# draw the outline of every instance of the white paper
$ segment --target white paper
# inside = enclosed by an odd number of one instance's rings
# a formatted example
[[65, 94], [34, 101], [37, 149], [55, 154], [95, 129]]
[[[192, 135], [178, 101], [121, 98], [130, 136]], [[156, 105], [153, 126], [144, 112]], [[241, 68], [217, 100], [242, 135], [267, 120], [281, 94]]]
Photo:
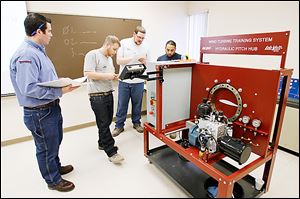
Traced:
[[142, 58], [146, 59], [146, 54], [135, 54], [133, 58], [133, 60], [137, 60], [137, 61]]
[[73, 88], [75, 86], [80, 86], [84, 84], [84, 83], [87, 79], [87, 77], [85, 76], [80, 78], [74, 79], [72, 80], [72, 84]]
[[72, 87], [81, 86], [84, 81], [86, 81], [87, 77], [83, 77], [75, 79], [71, 80], [73, 79], [66, 77], [68, 78], [61, 78], [57, 80], [50, 81], [46, 82], [38, 83], [36, 84], [40, 86], [51, 87], [60, 87], [58, 88], [64, 87], [70, 85], [72, 85]]

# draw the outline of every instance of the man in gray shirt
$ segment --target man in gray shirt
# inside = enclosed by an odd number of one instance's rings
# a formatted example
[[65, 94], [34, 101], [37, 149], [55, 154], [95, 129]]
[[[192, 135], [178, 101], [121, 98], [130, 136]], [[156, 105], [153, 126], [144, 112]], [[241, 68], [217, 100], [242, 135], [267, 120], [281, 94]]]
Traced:
[[121, 163], [124, 159], [118, 152], [117, 154], [118, 147], [114, 146], [115, 142], [112, 136], [109, 128], [112, 121], [113, 115], [113, 109], [114, 105], [113, 96], [113, 88], [112, 81], [118, 79], [118, 75], [115, 73], [115, 69], [113, 65], [113, 62], [111, 57], [115, 55], [117, 51], [120, 46], [120, 42], [116, 36], [108, 35], [105, 40], [101, 48], [92, 50], [86, 54], [84, 62], [84, 74], [88, 79], [88, 92], [90, 97], [90, 101], [91, 107], [94, 112], [98, 129], [98, 146], [99, 150], [104, 150], [108, 157], [110, 161], [116, 164]]

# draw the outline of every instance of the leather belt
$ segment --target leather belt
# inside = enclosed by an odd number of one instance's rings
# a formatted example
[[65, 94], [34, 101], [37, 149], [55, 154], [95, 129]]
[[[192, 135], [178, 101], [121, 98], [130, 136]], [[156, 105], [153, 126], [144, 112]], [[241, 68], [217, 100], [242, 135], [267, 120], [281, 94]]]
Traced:
[[52, 107], [57, 106], [59, 105], [59, 101], [61, 100], [57, 99], [49, 103], [41, 105], [34, 107], [24, 107], [24, 108], [32, 110], [36, 110]]
[[93, 93], [89, 93], [90, 98], [91, 97], [100, 96], [106, 96], [112, 94], [113, 91], [106, 91], [108, 92], [103, 92]]

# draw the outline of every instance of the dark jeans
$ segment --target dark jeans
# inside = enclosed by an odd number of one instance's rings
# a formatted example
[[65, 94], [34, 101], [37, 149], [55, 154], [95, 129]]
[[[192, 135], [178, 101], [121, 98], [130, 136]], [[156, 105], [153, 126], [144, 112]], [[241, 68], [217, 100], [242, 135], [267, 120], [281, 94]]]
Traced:
[[92, 109], [94, 112], [98, 129], [98, 133], [99, 137], [98, 141], [98, 145], [103, 147], [106, 154], [110, 157], [117, 153], [117, 147], [114, 146], [115, 142], [111, 134], [110, 127], [111, 121], [112, 123], [113, 113], [113, 96], [111, 93], [110, 95], [96, 96], [91, 96], [90, 98], [90, 102]]
[[61, 165], [59, 157], [59, 149], [63, 136], [63, 130], [62, 125], [63, 121], [61, 113], [61, 109], [59, 105], [46, 108], [35, 110], [24, 108], [24, 122], [26, 126], [31, 132], [35, 143], [36, 149], [36, 155], [40, 171], [47, 184], [52, 185], [58, 184], [61, 180], [61, 176], [59, 172]]
[[144, 88], [144, 83], [137, 83], [131, 84], [120, 81], [119, 80], [118, 91], [118, 106], [116, 116], [116, 128], [120, 128], [124, 127], [128, 109], [129, 100], [131, 99], [132, 105], [132, 123], [135, 124], [140, 124], [142, 103]]

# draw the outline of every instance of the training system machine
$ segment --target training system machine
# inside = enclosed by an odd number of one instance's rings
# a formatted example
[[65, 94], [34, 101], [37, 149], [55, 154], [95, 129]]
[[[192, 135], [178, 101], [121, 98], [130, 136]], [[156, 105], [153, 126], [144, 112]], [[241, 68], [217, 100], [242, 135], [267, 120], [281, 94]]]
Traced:
[[[200, 62], [155, 62], [147, 65], [148, 69], [155, 71], [156, 81], [147, 82], [147, 121], [144, 125], [144, 154], [149, 160], [171, 178], [187, 193], [194, 197], [257, 197], [268, 191], [277, 152], [288, 95], [292, 69], [285, 69], [285, 63], [290, 31], [210, 37], [201, 37], [200, 54]], [[233, 55], [247, 55], [248, 60], [258, 55], [267, 55], [280, 56], [280, 68], [267, 69], [216, 65], [212, 65], [204, 61], [204, 56], [209, 54], [229, 54], [234, 59]], [[260, 180], [248, 174], [264, 164], [264, 169]], [[160, 140], [163, 145], [150, 149], [150, 138]], [[279, 90], [281, 80], [283, 87]]]

